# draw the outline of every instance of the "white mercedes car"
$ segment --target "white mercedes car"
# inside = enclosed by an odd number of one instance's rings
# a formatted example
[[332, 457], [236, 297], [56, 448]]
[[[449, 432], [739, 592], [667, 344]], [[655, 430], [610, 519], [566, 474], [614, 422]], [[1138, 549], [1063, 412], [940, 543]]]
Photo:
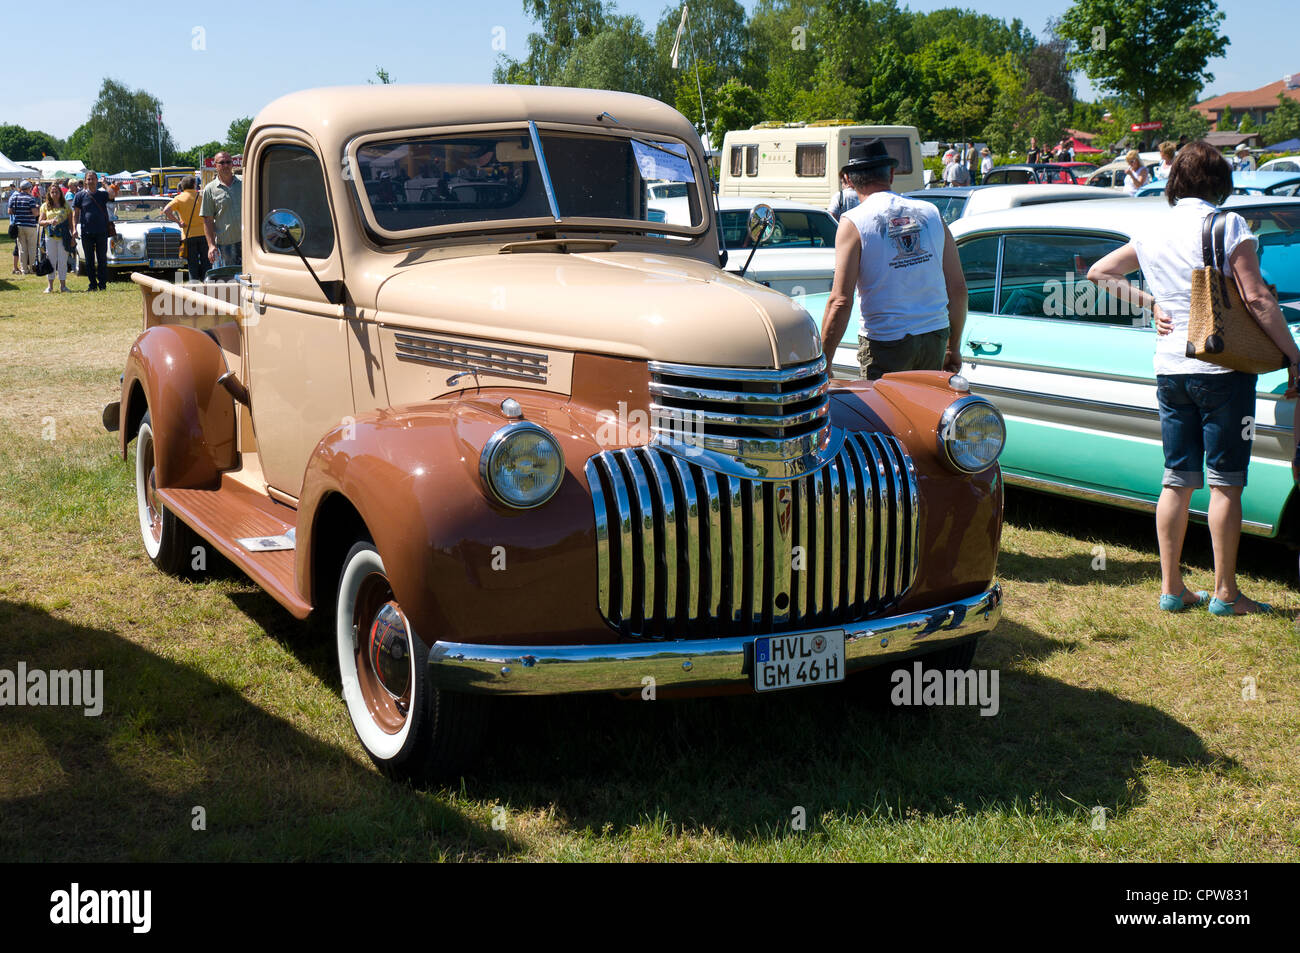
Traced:
[[[186, 267], [180, 227], [163, 217], [162, 211], [171, 199], [164, 196], [121, 195], [109, 207], [118, 234], [108, 242], [107, 261], [110, 275], [134, 271], [172, 272]], [[80, 232], [79, 228], [74, 260], [76, 274], [85, 275], [84, 261], [80, 257]]]

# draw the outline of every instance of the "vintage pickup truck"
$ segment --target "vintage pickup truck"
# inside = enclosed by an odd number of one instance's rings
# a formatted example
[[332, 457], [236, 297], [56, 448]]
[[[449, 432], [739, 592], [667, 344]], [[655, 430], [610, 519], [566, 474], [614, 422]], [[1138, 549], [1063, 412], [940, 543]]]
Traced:
[[[242, 215], [244, 269], [237, 283], [174, 284], [139, 273], [145, 327], [128, 354], [119, 402], [105, 408], [105, 425], [135, 447], [136, 499], [144, 548], [160, 570], [186, 574], [205, 545], [222, 552], [296, 617], [332, 612], [344, 703], [366, 752], [390, 776], [414, 779], [450, 772], [472, 755], [485, 695], [605, 692], [640, 698], [761, 691], [821, 684], [912, 655], [968, 668], [977, 638], [997, 624], [1002, 593], [994, 578], [1002, 515], [1002, 418], [959, 377], [933, 371], [894, 375], [876, 383], [830, 381], [816, 322], [786, 296], [724, 271], [705, 157], [691, 124], [672, 108], [640, 96], [570, 88], [375, 86], [304, 91], [273, 101], [255, 119], [246, 144]], [[671, 225], [647, 215], [648, 181], [686, 183], [690, 221]], [[753, 217], [756, 235], [771, 226], [760, 208]]]

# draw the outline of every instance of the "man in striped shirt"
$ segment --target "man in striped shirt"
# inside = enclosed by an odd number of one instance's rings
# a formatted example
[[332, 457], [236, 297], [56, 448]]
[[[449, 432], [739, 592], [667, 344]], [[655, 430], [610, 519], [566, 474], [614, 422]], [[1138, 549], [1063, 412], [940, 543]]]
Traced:
[[17, 226], [18, 232], [16, 239], [19, 262], [19, 270], [21, 274], [32, 274], [36, 260], [37, 244], [37, 223], [40, 202], [31, 196], [32, 182], [25, 180], [20, 183], [19, 190], [11, 195], [7, 204], [7, 211], [11, 224]]

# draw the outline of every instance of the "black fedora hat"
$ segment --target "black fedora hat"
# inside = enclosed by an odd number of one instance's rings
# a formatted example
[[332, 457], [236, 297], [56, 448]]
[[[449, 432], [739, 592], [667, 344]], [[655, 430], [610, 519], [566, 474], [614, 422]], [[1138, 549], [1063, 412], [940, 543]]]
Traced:
[[892, 168], [899, 164], [899, 160], [889, 155], [883, 140], [878, 137], [868, 140], [856, 141], [851, 144], [848, 162], [841, 169], [841, 173], [853, 173], [870, 171], [885, 166]]

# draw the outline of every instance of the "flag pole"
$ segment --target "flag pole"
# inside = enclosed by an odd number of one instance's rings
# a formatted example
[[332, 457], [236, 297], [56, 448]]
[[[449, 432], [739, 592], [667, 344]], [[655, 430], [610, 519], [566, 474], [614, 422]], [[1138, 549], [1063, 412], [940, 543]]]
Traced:
[[699, 96], [702, 121], [706, 143], [706, 150], [708, 147], [709, 129], [706, 117], [697, 57], [693, 41], [693, 28], [689, 22], [687, 14], [687, 5], [684, 3], [684, 22], [686, 22], [691, 49], [692, 58], [697, 84], [697, 91]]

